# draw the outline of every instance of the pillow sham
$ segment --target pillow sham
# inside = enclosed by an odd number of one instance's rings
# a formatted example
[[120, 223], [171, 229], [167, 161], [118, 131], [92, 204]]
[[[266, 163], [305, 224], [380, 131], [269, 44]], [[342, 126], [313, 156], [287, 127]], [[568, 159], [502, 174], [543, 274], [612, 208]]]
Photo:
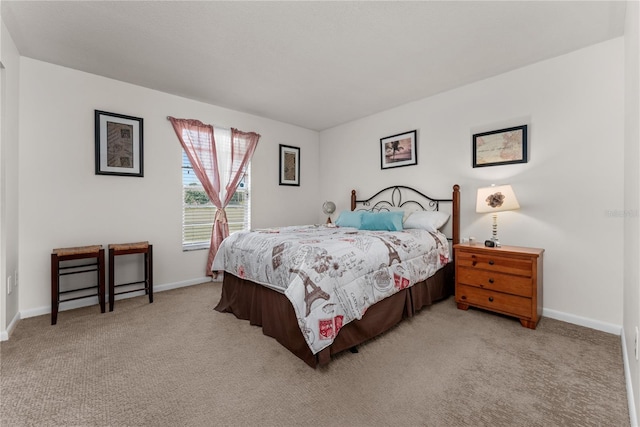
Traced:
[[438, 231], [448, 220], [451, 214], [440, 211], [416, 211], [411, 213], [404, 223], [404, 228], [422, 229], [433, 232]]
[[339, 216], [335, 223], [337, 226], [344, 227], [349, 227], [360, 228], [362, 221], [362, 217], [364, 213], [363, 211], [342, 211]]
[[399, 207], [392, 206], [388, 208], [389, 211], [394, 212], [403, 212], [403, 224], [411, 213], [411, 211], [409, 211], [403, 208]]
[[403, 230], [403, 222], [402, 224], [403, 214], [402, 210], [395, 212], [364, 212], [360, 229], [365, 230], [401, 231]]

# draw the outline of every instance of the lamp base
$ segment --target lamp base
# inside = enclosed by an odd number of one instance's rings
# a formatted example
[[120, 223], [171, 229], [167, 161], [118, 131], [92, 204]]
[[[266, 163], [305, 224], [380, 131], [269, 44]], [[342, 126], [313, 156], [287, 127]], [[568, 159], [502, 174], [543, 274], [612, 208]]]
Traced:
[[494, 247], [499, 247], [501, 246], [499, 240], [497, 236], [497, 213], [493, 213], [492, 216], [493, 221], [492, 230], [492, 236], [491, 241], [493, 241], [494, 245]]

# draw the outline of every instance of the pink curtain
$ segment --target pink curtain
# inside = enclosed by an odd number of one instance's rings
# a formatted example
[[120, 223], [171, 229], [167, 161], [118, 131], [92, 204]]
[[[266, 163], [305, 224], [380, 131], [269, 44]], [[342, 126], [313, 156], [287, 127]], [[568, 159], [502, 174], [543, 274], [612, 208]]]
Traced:
[[[259, 134], [252, 132], [244, 132], [231, 128], [230, 148], [217, 148], [212, 125], [204, 124], [197, 120], [168, 117], [180, 142], [188, 157], [196, 175], [212, 203], [217, 207], [212, 232], [210, 249], [206, 269], [206, 275], [213, 276], [211, 269], [213, 260], [222, 241], [229, 235], [229, 231], [225, 209], [235, 192], [239, 183], [243, 177], [260, 138]], [[221, 158], [230, 154], [230, 159]]]

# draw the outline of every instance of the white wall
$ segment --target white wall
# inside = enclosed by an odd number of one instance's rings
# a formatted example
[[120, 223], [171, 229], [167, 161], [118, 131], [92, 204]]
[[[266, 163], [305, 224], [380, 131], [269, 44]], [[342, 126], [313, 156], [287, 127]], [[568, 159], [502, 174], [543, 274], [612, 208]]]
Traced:
[[[339, 210], [348, 208], [348, 192], [354, 187], [363, 198], [386, 185], [408, 184], [440, 198], [450, 196], [452, 184], [461, 184], [461, 234], [483, 240], [491, 236], [491, 216], [474, 213], [476, 188], [494, 183], [511, 183], [521, 204], [521, 210], [499, 214], [499, 236], [504, 244], [544, 248], [544, 307], [547, 315], [561, 316], [565, 314], [598, 322], [605, 329], [619, 329], [622, 324], [622, 275], [623, 219], [606, 212], [623, 210], [624, 38], [619, 38], [390, 110], [321, 132], [320, 137], [320, 158], [323, 199], [335, 200]], [[519, 124], [529, 124], [530, 161], [526, 164], [472, 168], [471, 139], [473, 133]], [[380, 171], [379, 138], [418, 129], [418, 165]]]
[[635, 330], [640, 324], [640, 196], [640, 36], [640, 4], [635, 1], [627, 1], [625, 31], [625, 102], [624, 189], [625, 216], [624, 221], [624, 317], [623, 321], [625, 349], [628, 375], [627, 381], [631, 383], [631, 394], [634, 398], [630, 404], [630, 411], [632, 418], [637, 414], [636, 408], [640, 408], [640, 370], [635, 355]]
[[[5, 68], [0, 71], [1, 78], [0, 137], [0, 339], [6, 339], [18, 320], [19, 297], [20, 289], [15, 287], [15, 273], [18, 268], [18, 163], [18, 134], [19, 79], [20, 67], [19, 55], [11, 36], [3, 23], [0, 19], [0, 60]], [[11, 279], [14, 285], [11, 294], [7, 294], [7, 281]]]
[[[159, 286], [193, 281], [205, 277], [206, 251], [183, 252], [181, 245], [181, 149], [167, 116], [198, 119], [206, 123], [256, 132], [262, 135], [252, 162], [252, 223], [254, 227], [317, 222], [319, 207], [318, 133], [314, 131], [186, 99], [160, 92], [22, 57], [20, 88], [20, 229], [20, 311], [23, 316], [41, 314], [50, 311], [50, 253], [53, 248], [59, 247], [149, 240], [154, 246], [154, 283]], [[144, 118], [144, 178], [94, 175], [94, 109]], [[278, 184], [278, 143], [301, 147], [301, 187], [282, 187]]]

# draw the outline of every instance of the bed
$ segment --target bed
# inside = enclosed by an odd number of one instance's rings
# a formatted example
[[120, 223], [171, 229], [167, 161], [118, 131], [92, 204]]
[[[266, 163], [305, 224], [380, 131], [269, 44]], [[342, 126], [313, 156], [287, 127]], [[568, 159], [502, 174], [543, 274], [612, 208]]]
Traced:
[[[413, 316], [424, 307], [453, 295], [453, 258], [452, 245], [459, 242], [459, 186], [454, 184], [452, 198], [441, 199], [433, 198], [411, 187], [398, 185], [386, 188], [365, 199], [360, 199], [352, 190], [350, 211], [340, 213], [337, 224], [285, 227], [234, 233], [223, 242], [214, 261], [213, 270], [224, 270], [221, 298], [214, 310], [234, 315], [262, 328], [264, 334], [272, 337], [311, 367], [328, 364], [334, 354], [347, 350], [355, 351], [356, 346], [390, 329], [404, 319]], [[402, 226], [433, 215], [446, 216], [449, 220], [439, 230], [419, 225], [395, 231], [399, 216]], [[355, 218], [361, 218], [356, 227], [350, 222]]]

